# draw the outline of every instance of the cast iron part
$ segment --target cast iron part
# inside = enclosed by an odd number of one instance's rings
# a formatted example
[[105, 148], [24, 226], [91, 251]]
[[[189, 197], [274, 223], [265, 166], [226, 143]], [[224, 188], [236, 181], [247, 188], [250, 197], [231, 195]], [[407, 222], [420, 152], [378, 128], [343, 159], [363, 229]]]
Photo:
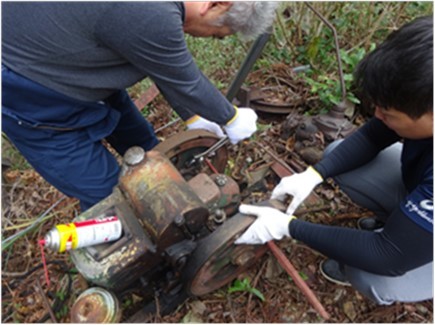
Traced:
[[[164, 154], [178, 170], [187, 181], [199, 173], [202, 172], [210, 173], [210, 168], [200, 159], [195, 159], [195, 156], [202, 153], [220, 141], [220, 138], [213, 133], [203, 130], [193, 130], [189, 131], [181, 132], [174, 136], [169, 138], [157, 145], [154, 149]], [[219, 173], [224, 172], [228, 158], [228, 152], [226, 147], [222, 146], [215, 151], [206, 156], [206, 157]]]
[[[140, 147], [133, 147], [126, 152], [119, 182], [111, 195], [80, 215], [76, 220], [90, 219], [107, 211], [114, 211], [121, 221], [123, 229], [122, 237], [118, 241], [71, 251], [71, 257], [78, 271], [91, 283], [109, 290], [118, 295], [127, 290], [138, 290], [150, 297], [158, 295], [161, 302], [167, 302], [171, 305], [189, 294], [204, 294], [227, 284], [265, 252], [264, 246], [252, 246], [234, 245], [233, 240], [253, 222], [253, 218], [246, 218], [238, 214], [234, 216], [240, 203], [240, 191], [236, 182], [226, 175], [213, 173], [208, 168], [198, 168], [198, 173], [194, 175], [187, 173], [190, 178], [188, 182], [163, 152], [155, 151], [144, 152]], [[188, 131], [177, 135], [174, 147], [166, 146], [167, 153], [183, 170], [185, 161], [217, 142], [218, 138], [212, 136], [208, 133]], [[226, 165], [226, 148], [216, 150], [216, 156], [207, 157], [221, 164], [219, 168]], [[144, 319], [144, 312], [154, 309], [149, 304], [130, 320]], [[230, 261], [223, 268], [222, 261]], [[218, 152], [223, 153], [223, 158], [218, 156]], [[161, 311], [169, 306], [160, 306]]]

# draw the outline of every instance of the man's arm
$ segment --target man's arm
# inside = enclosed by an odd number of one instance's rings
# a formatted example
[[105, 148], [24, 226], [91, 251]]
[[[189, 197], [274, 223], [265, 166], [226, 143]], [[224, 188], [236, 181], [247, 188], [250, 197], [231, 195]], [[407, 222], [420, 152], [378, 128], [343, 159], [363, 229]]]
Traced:
[[382, 232], [372, 232], [348, 228], [315, 224], [295, 219], [291, 222], [290, 233], [292, 238], [299, 240], [316, 250], [329, 257], [350, 266], [374, 273], [391, 276], [401, 275], [410, 270], [430, 262], [433, 258], [433, 235], [416, 224], [398, 208], [393, 213], [389, 218]]
[[235, 116], [235, 109], [229, 102], [210, 82], [197, 67], [185, 43], [185, 36], [182, 28], [183, 20], [182, 14], [183, 10], [180, 3], [138, 2], [120, 3], [107, 12], [98, 23], [97, 35], [104, 44], [120, 54], [130, 63], [136, 67], [139, 74], [150, 77], [156, 84], [168, 102], [184, 121], [189, 119], [193, 114], [197, 114], [208, 120], [224, 125]]
[[382, 122], [376, 118], [372, 118], [371, 120], [342, 142], [328, 155], [312, 167], [325, 179], [328, 177], [334, 176], [356, 168], [363, 165], [371, 160], [382, 150], [401, 139], [395, 132], [391, 130]]

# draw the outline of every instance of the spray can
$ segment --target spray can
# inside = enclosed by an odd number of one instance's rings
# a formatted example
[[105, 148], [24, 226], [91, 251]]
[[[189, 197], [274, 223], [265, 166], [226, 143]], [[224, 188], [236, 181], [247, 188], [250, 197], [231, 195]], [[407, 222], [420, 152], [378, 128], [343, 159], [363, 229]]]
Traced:
[[122, 226], [120, 221], [117, 216], [103, 216], [105, 217], [74, 222], [67, 224], [57, 225], [47, 233], [40, 243], [49, 248], [58, 252], [64, 252], [71, 249], [75, 249], [99, 244], [114, 241], [120, 238], [122, 234]]

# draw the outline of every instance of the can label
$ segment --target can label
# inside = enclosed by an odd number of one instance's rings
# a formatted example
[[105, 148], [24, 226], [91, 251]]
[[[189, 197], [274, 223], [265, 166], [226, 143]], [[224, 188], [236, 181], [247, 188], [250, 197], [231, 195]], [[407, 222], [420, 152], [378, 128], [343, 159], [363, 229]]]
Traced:
[[85, 247], [99, 244], [116, 240], [121, 237], [122, 229], [120, 220], [115, 216], [110, 216], [108, 217], [79, 221], [67, 224], [57, 225], [56, 228], [59, 234], [60, 241], [59, 242], [59, 252], [63, 252], [67, 250]]

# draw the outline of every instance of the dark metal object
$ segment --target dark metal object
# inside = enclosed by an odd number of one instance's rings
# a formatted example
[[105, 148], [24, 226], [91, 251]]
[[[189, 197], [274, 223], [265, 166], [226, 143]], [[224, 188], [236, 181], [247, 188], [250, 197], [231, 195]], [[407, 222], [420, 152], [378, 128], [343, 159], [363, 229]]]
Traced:
[[[195, 155], [201, 154], [220, 141], [219, 137], [212, 133], [204, 130], [190, 130], [192, 131], [179, 132], [176, 136], [172, 137], [157, 145], [154, 149], [165, 154], [165, 156], [169, 158], [171, 162], [180, 172], [186, 180], [188, 180], [201, 172], [209, 171], [209, 168], [199, 159], [195, 159]], [[218, 172], [224, 172], [228, 158], [227, 148], [224, 146], [218, 148], [215, 152], [211, 153], [207, 157]]]
[[235, 97], [253, 66], [260, 55], [267, 42], [271, 35], [271, 31], [260, 35], [252, 45], [247, 56], [246, 57], [235, 78], [230, 86], [226, 96], [230, 103]]
[[[183, 176], [164, 154], [158, 151], [143, 152], [140, 148], [135, 147], [128, 150], [125, 155], [119, 182], [111, 195], [78, 217], [78, 220], [90, 219], [107, 211], [114, 211], [122, 223], [123, 235], [118, 241], [110, 243], [79, 249], [71, 253], [72, 259], [79, 272], [89, 281], [116, 293], [133, 288], [139, 288], [143, 295], [155, 296], [171, 305], [186, 297], [186, 293], [183, 289], [182, 277], [191, 274], [189, 266], [195, 252], [201, 251], [203, 260], [211, 259], [210, 265], [225, 258], [232, 260], [235, 266], [225, 271], [214, 273], [207, 268], [201, 268], [200, 282], [206, 275], [207, 281], [206, 288], [217, 288], [231, 281], [238, 272], [254, 262], [260, 255], [257, 247], [234, 247], [233, 242], [236, 234], [240, 233], [253, 221], [238, 217], [233, 221], [232, 217], [240, 203], [240, 191], [237, 183], [226, 175], [210, 173], [199, 173], [187, 182]], [[167, 147], [167, 152], [180, 163], [179, 155], [183, 156], [181, 160], [188, 161], [185, 156], [193, 157], [199, 146], [202, 151], [218, 141], [215, 137], [209, 137], [209, 132], [189, 132], [187, 136], [181, 132], [177, 137], [175, 148]], [[233, 247], [214, 256], [204, 254], [203, 239], [210, 237], [213, 245]], [[154, 307], [148, 305], [132, 318], [131, 322], [143, 320]], [[226, 155], [226, 148], [217, 149]], [[165, 305], [160, 311], [169, 307]], [[227, 236], [230, 231], [233, 235]]]
[[206, 294], [219, 288], [231, 281], [248, 268], [260, 257], [264, 254], [267, 248], [263, 245], [259, 246], [253, 245], [235, 245], [234, 241], [251, 225], [255, 218], [246, 216], [241, 214], [236, 214], [209, 236], [204, 238], [198, 242], [198, 246], [189, 260], [183, 273], [186, 291], [191, 295], [198, 296]]
[[283, 114], [287, 114], [291, 112], [295, 109], [295, 103], [289, 104], [277, 104], [269, 103], [265, 101], [261, 100], [265, 97], [261, 89], [242, 87], [239, 92], [237, 96], [241, 106], [245, 106], [250, 107], [258, 111], [269, 113]]
[[330, 142], [339, 138], [340, 137], [345, 137], [354, 132], [356, 128], [349, 120], [345, 118], [344, 113], [346, 109], [346, 104], [342, 102], [333, 107], [328, 113], [320, 115], [313, 117], [313, 121], [324, 135], [326, 140]]
[[[240, 106], [251, 107], [257, 111], [274, 114], [287, 114], [292, 112], [300, 105], [304, 103], [304, 99], [300, 98], [296, 98], [291, 102], [283, 103], [279, 104], [275, 103], [271, 103], [264, 100], [266, 96], [264, 92], [268, 87], [261, 88], [261, 89], [253, 87], [244, 87], [242, 86], [237, 94], [237, 98]], [[293, 73], [298, 73], [303, 72], [310, 69], [309, 65], [292, 68]]]
[[345, 83], [343, 73], [337, 33], [335, 27], [323, 16], [308, 3], [306, 1], [305, 4], [311, 10], [332, 30], [334, 38], [335, 48], [338, 66], [338, 71], [340, 79], [341, 94], [342, 99], [340, 103], [336, 105], [327, 113], [323, 115], [319, 115], [313, 118], [318, 127], [323, 133], [328, 141], [332, 141], [340, 137], [340, 136], [345, 137], [354, 131], [355, 127], [345, 118], [344, 113], [348, 104], [347, 99]]
[[340, 83], [342, 95], [342, 100], [343, 102], [346, 98], [346, 89], [345, 84], [342, 67], [340, 51], [338, 40], [338, 36], [335, 27], [323, 16], [313, 7], [307, 2], [304, 2], [306, 6], [316, 14], [325, 25], [332, 30], [334, 38], [335, 47], [336, 55], [338, 66], [338, 70], [340, 79]]

